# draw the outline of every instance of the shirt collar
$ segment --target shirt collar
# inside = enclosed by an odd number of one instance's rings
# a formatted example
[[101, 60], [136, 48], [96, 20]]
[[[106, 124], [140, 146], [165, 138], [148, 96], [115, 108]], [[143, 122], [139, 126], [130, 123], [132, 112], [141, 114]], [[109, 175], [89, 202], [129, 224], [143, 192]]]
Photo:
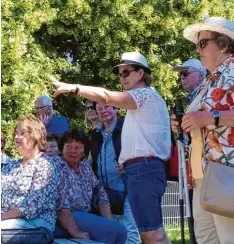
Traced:
[[[102, 123], [100, 123], [97, 128], [96, 131], [99, 132], [104, 132], [104, 124]], [[110, 129], [111, 134], [116, 127], [117, 121], [117, 117], [116, 117]]]
[[190, 93], [189, 94], [187, 97], [187, 103], [190, 104], [195, 97], [199, 88], [199, 86], [196, 88]]

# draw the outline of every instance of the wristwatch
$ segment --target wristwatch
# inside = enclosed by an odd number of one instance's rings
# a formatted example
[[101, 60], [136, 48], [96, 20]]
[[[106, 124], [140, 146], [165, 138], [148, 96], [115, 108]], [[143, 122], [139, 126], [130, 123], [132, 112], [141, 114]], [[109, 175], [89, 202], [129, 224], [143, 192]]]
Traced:
[[219, 126], [219, 120], [221, 115], [220, 111], [216, 110], [215, 109], [212, 113], [214, 118], [214, 123], [216, 127]]

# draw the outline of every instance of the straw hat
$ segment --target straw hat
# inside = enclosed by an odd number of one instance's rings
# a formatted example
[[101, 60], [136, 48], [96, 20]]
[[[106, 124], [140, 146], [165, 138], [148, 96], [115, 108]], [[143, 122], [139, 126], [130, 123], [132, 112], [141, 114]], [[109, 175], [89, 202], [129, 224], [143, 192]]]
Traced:
[[194, 43], [197, 43], [198, 35], [199, 32], [202, 31], [210, 31], [217, 32], [223, 34], [224, 34], [234, 40], [234, 22], [231, 21], [223, 17], [209, 17], [204, 20], [204, 23], [195, 24], [187, 26], [185, 29], [183, 34], [185, 38]]

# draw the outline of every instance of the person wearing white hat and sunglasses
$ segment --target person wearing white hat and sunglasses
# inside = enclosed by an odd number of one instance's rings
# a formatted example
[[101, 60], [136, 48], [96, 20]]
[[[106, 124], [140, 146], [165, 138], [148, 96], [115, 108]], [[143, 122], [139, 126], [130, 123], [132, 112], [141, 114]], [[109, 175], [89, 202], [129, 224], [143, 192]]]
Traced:
[[170, 133], [170, 119], [165, 101], [162, 98], [157, 91], [150, 86], [152, 78], [150, 69], [144, 56], [138, 52], [127, 52], [122, 55], [120, 63], [113, 68], [113, 72], [119, 75], [121, 84], [124, 90], [123, 92], [110, 91], [99, 87], [84, 86], [79, 84], [69, 84], [60, 82], [51, 77], [53, 84], [57, 87], [57, 91], [53, 95], [56, 96], [63, 93], [72, 92], [101, 104], [105, 104], [119, 108], [127, 109], [127, 112], [122, 131], [122, 147], [119, 159], [119, 164], [123, 166], [125, 170], [128, 195], [130, 206], [143, 243], [148, 244], [162, 243], [166, 244], [170, 243], [163, 227], [162, 219], [161, 200], [166, 188], [166, 178], [164, 161], [170, 157], [171, 134]]
[[[208, 163], [218, 163], [226, 165], [230, 170], [234, 170], [234, 131], [234, 23], [222, 17], [209, 17], [202, 23], [188, 26], [184, 31], [184, 37], [190, 41], [196, 44], [196, 49], [200, 56], [201, 62], [211, 73], [201, 84], [196, 96], [184, 115], [182, 121], [182, 129], [186, 132], [190, 132], [192, 139], [191, 145], [192, 149], [191, 154], [191, 161], [192, 173], [195, 185], [194, 188], [193, 203], [194, 225], [196, 239], [199, 244], [213, 244], [219, 243], [223, 244], [234, 243], [233, 237], [234, 225], [234, 219], [205, 211], [200, 204], [200, 194], [203, 172]], [[171, 122], [173, 131], [176, 132], [178, 128], [178, 124], [175, 115], [171, 115]]]

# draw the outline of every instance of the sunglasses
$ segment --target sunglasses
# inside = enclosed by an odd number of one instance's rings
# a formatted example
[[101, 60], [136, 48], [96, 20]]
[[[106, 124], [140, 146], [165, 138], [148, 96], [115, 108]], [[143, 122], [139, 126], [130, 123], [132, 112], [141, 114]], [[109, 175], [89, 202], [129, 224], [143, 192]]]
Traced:
[[180, 72], [180, 76], [186, 77], [190, 74], [194, 72], [198, 72], [194, 70], [195, 71], [182, 71]]
[[94, 105], [87, 105], [86, 107], [85, 105], [85, 110], [88, 111], [89, 109], [94, 110], [95, 110], [95, 109]]
[[135, 69], [131, 70], [126, 69], [126, 70], [121, 71], [123, 72], [118, 73], [119, 76], [125, 78], [127, 78], [130, 74], [131, 72], [136, 71]]
[[207, 45], [208, 43], [208, 41], [213, 41], [217, 39], [213, 39], [209, 38], [211, 39], [206, 38], [202, 38], [204, 39], [199, 40], [196, 45], [196, 48], [204, 49]]

